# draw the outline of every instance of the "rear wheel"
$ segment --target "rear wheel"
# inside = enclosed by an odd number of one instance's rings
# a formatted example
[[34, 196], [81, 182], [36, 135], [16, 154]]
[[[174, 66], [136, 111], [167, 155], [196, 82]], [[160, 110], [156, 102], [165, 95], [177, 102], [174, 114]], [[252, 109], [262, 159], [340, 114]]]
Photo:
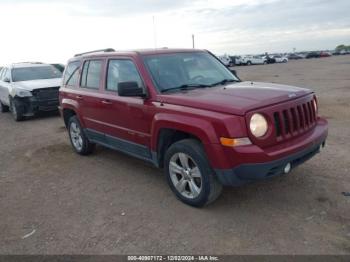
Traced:
[[9, 106], [4, 105], [0, 100], [0, 112], [4, 113], [9, 111]]
[[78, 119], [76, 116], [72, 116], [69, 120], [68, 124], [68, 128], [70, 140], [73, 147], [78, 154], [85, 155], [91, 154], [95, 148], [95, 144], [91, 143], [85, 135]]
[[23, 113], [24, 109], [22, 103], [17, 99], [11, 99], [10, 102], [10, 106], [11, 112], [15, 121], [22, 121], [24, 118]]
[[218, 198], [222, 190], [222, 186], [214, 176], [214, 171], [210, 166], [201, 143], [193, 139], [185, 139], [173, 144], [167, 151], [165, 157], [165, 171], [169, 186], [178, 198], [183, 202], [189, 205], [197, 207], [201, 207], [212, 202]]

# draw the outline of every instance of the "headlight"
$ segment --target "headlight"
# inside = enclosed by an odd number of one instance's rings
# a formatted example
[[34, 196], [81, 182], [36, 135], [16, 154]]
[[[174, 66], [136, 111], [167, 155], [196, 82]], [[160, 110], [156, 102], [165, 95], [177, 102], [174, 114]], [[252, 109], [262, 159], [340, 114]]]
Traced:
[[21, 97], [31, 97], [32, 95], [32, 93], [30, 91], [23, 89], [16, 88], [15, 92], [16, 94], [16, 96]]
[[266, 118], [262, 115], [257, 113], [255, 114], [253, 114], [250, 120], [250, 130], [253, 135], [257, 137], [261, 137], [265, 135], [268, 129], [268, 126]]

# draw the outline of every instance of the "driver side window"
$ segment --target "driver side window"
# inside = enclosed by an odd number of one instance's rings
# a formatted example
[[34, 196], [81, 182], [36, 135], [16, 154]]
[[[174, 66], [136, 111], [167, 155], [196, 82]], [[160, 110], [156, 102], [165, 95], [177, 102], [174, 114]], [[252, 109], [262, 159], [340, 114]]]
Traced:
[[108, 64], [106, 90], [113, 91], [118, 91], [118, 84], [122, 82], [137, 82], [139, 87], [143, 87], [143, 83], [136, 67], [134, 63], [130, 60], [122, 59], [118, 59], [120, 60], [110, 60]]

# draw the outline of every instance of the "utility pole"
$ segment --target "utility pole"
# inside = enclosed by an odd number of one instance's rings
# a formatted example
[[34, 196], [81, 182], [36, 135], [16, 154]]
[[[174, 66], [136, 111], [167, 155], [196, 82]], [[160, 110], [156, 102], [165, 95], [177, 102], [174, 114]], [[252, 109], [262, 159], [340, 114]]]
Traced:
[[157, 36], [156, 27], [155, 20], [155, 16], [153, 16], [153, 27], [154, 41], [154, 47], [156, 50], [157, 46]]
[[192, 44], [193, 50], [195, 47], [195, 37], [193, 33], [192, 35]]

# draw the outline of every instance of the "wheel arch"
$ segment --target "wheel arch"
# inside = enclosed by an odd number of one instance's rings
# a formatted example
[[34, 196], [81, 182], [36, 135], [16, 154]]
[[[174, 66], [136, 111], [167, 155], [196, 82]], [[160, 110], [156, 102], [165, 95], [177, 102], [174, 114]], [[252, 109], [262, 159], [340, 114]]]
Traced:
[[215, 135], [215, 131], [212, 125], [207, 121], [196, 118], [180, 116], [175, 116], [167, 114], [162, 115], [158, 115], [152, 125], [152, 129], [151, 148], [152, 152], [156, 153], [156, 159], [157, 164], [161, 167], [163, 166], [164, 156], [167, 149], [173, 144], [179, 141], [184, 139], [191, 138], [201, 142], [206, 152], [210, 152], [210, 147], [212, 143], [217, 143], [217, 136]]

